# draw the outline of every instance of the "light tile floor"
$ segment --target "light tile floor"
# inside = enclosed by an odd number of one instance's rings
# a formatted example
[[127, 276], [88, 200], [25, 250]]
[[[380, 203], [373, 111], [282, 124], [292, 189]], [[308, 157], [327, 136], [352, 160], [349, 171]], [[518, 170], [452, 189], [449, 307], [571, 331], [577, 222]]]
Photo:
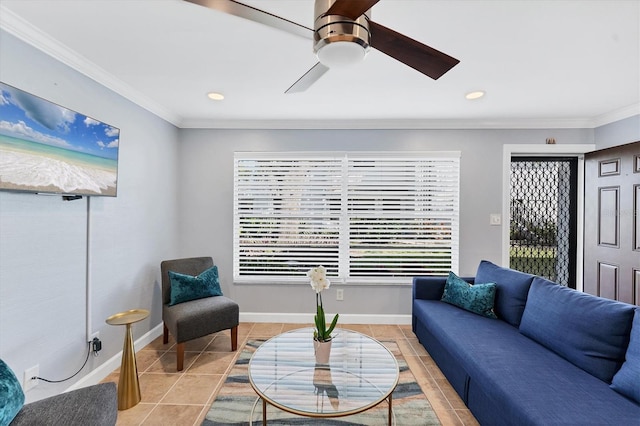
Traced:
[[[226, 373], [234, 363], [238, 352], [230, 352], [230, 335], [229, 330], [194, 340], [186, 343], [184, 371], [176, 372], [176, 361], [175, 342], [171, 340], [164, 346], [161, 336], [137, 353], [137, 360], [142, 399], [135, 407], [118, 412], [117, 426], [134, 425], [200, 425], [224, 380]], [[479, 425], [475, 419], [414, 335], [410, 325], [346, 325], [340, 326], [366, 334], [380, 340], [395, 339], [408, 364], [443, 425]], [[240, 323], [238, 335], [238, 345], [240, 349], [248, 338], [269, 338], [288, 330], [312, 326], [311, 324], [267, 323]], [[118, 382], [119, 373], [117, 369], [103, 380]], [[404, 425], [399, 421], [398, 426], [415, 426]]]

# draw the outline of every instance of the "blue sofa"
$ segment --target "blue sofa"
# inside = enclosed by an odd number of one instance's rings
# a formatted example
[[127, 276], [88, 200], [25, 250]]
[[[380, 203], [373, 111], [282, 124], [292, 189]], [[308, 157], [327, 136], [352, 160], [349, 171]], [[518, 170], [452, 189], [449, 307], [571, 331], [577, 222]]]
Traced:
[[640, 425], [640, 368], [638, 356], [640, 349], [640, 309], [634, 306], [593, 296], [564, 287], [545, 279], [482, 261], [475, 277], [462, 277], [471, 284], [494, 283], [493, 310], [497, 319], [480, 315], [441, 300], [449, 277], [414, 277], [413, 284], [412, 326], [415, 334], [481, 425]]

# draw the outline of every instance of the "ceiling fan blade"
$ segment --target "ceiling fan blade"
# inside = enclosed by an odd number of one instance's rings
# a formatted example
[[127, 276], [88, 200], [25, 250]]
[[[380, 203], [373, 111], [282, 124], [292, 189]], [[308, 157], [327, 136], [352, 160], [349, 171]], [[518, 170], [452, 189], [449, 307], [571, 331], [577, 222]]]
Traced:
[[336, 0], [325, 14], [324, 16], [331, 15], [337, 15], [345, 17], [355, 21], [380, 0]]
[[184, 1], [236, 16], [285, 31], [309, 39], [313, 39], [314, 30], [294, 22], [270, 13], [239, 2], [234, 0], [184, 0]]
[[371, 46], [380, 51], [432, 78], [436, 80], [460, 62], [459, 60], [397, 32], [372, 21], [369, 21], [369, 25]]
[[313, 84], [323, 75], [330, 69], [319, 62], [318, 62], [290, 87], [284, 93], [297, 93], [302, 92], [309, 88]]

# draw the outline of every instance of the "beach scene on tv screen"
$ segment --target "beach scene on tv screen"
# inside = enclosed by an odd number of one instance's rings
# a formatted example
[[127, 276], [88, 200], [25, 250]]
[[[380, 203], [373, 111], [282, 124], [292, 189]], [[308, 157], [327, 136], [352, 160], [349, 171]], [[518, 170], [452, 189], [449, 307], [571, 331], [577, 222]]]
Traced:
[[119, 141], [119, 129], [6, 84], [0, 82], [0, 190], [86, 195], [116, 196]]

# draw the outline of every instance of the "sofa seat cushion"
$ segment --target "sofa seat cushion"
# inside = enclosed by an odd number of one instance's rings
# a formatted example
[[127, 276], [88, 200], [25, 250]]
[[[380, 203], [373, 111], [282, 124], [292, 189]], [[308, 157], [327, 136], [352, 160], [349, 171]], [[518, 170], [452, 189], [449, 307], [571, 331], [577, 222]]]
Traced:
[[[523, 336], [526, 341], [511, 335], [512, 339], [506, 351], [497, 346], [495, 350], [476, 354], [478, 358], [466, 366], [470, 375], [467, 404], [481, 424], [504, 425], [572, 425], [614, 426], [635, 424], [640, 418], [640, 406], [612, 391], [607, 384], [537, 343]], [[499, 346], [504, 347], [509, 339], [505, 338]]]
[[429, 331], [453, 353], [459, 363], [463, 365], [465, 369], [475, 367], [481, 370], [486, 362], [493, 362], [493, 357], [508, 353], [512, 348], [521, 345], [530, 345], [535, 343], [519, 333], [517, 329], [503, 321], [480, 316], [448, 304], [437, 301], [420, 300], [414, 302], [414, 312]]
[[533, 280], [534, 276], [529, 274], [498, 266], [488, 261], [484, 260], [480, 262], [475, 279], [475, 283], [496, 283], [496, 293], [494, 307], [494, 311], [498, 317], [515, 327], [519, 327], [520, 323], [525, 307], [530, 286]]
[[[239, 311], [239, 307], [236, 302], [224, 296], [216, 296], [189, 301], [171, 306], [167, 304], [163, 305], [163, 316], [165, 324], [178, 343], [185, 342], [205, 335], [214, 332], [229, 329], [238, 325]], [[213, 331], [212, 324], [215, 324], [217, 329]]]
[[526, 306], [520, 327], [520, 332], [543, 345], [599, 379], [609, 383], [624, 361], [625, 352], [628, 345], [634, 311], [634, 306], [597, 297], [564, 287], [537, 276], [531, 285]]

